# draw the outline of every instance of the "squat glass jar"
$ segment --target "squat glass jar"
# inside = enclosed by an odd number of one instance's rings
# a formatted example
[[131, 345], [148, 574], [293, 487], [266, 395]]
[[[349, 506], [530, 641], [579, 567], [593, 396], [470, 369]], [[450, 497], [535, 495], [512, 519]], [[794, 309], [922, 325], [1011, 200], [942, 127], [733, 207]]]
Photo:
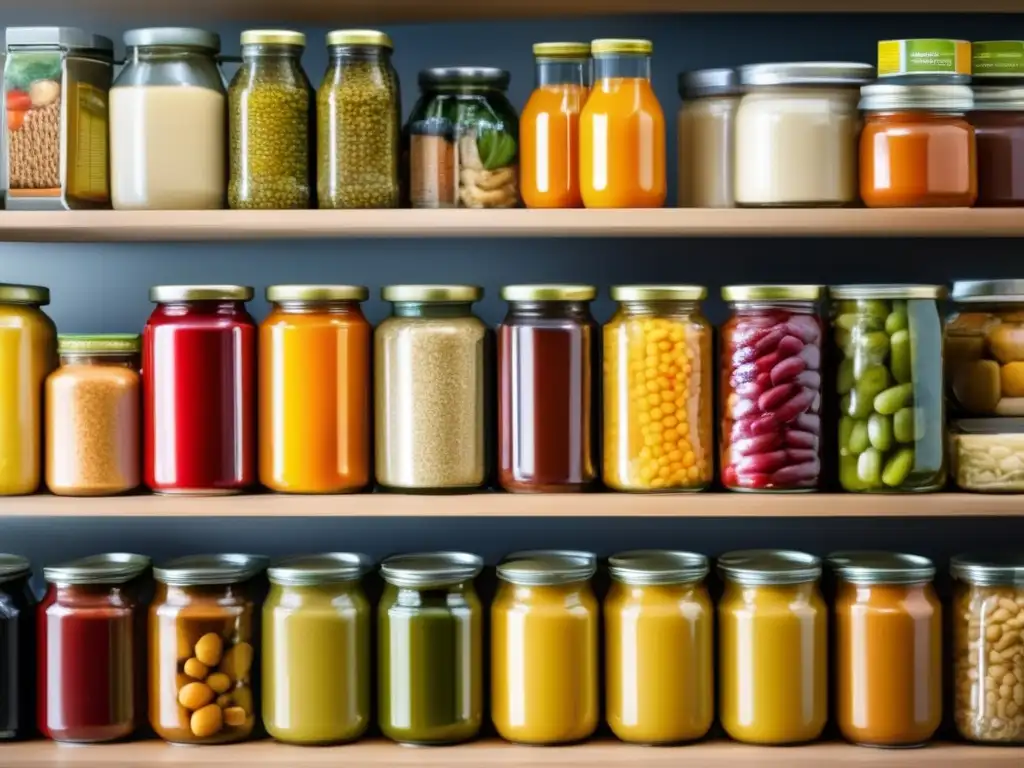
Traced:
[[0, 741], [21, 740], [35, 736], [37, 715], [36, 708], [37, 684], [36, 630], [37, 620], [36, 600], [29, 581], [32, 575], [30, 564], [24, 557], [8, 554], [0, 554], [0, 679], [4, 680], [4, 694], [0, 699]]
[[678, 207], [715, 208], [735, 208], [734, 181], [734, 139], [736, 114], [741, 92], [736, 71], [731, 69], [708, 69], [684, 73], [679, 76], [679, 93], [683, 101], [677, 116], [678, 159]]
[[946, 295], [943, 287], [926, 285], [848, 285], [832, 287], [833, 335], [838, 362], [836, 390], [840, 396], [839, 446], [840, 480], [843, 490], [859, 492], [923, 492], [940, 490], [946, 482], [942, 323], [937, 302]]
[[977, 207], [1024, 207], [1024, 81], [1019, 79], [1011, 84], [996, 85], [976, 82], [974, 86], [974, 111], [967, 116], [975, 132], [977, 157], [978, 195], [976, 203]]

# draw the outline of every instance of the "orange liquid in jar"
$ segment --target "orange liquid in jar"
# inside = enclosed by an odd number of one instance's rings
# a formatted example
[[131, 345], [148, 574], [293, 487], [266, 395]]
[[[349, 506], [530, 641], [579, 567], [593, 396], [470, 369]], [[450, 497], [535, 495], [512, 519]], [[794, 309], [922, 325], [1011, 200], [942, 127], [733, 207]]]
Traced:
[[583, 205], [579, 181], [579, 117], [589, 91], [584, 85], [567, 83], [539, 86], [531, 95], [523, 111], [520, 121], [520, 178], [521, 192], [525, 205], [530, 208], [577, 208]]

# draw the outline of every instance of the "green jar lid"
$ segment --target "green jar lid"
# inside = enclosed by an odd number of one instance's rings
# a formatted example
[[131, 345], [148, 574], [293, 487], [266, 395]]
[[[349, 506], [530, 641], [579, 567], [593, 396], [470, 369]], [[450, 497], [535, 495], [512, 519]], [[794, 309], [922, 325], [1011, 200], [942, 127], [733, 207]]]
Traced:
[[974, 42], [972, 48], [972, 65], [974, 78], [1024, 78], [1024, 41], [1001, 40], [1003, 41], [986, 41]]
[[50, 293], [48, 288], [39, 286], [0, 283], [0, 303], [17, 303], [32, 304], [43, 306], [50, 303]]
[[917, 584], [929, 582], [934, 578], [936, 570], [931, 560], [921, 556], [880, 551], [850, 551], [831, 554], [827, 558], [831, 566], [842, 579], [850, 583], [861, 585], [884, 584]]
[[271, 583], [287, 586], [313, 586], [330, 583], [357, 581], [372, 568], [372, 561], [368, 556], [357, 553], [342, 553], [338, 552], [294, 557], [276, 562], [268, 569], [267, 574]]
[[146, 571], [151, 565], [150, 558], [142, 555], [126, 553], [109, 553], [77, 559], [55, 566], [44, 567], [44, 577], [47, 582], [54, 583], [78, 585], [93, 584], [122, 584], [132, 580]]
[[60, 334], [57, 341], [58, 353], [63, 354], [71, 353], [126, 354], [139, 353], [141, 349], [141, 337], [137, 334], [100, 334], [96, 335], [80, 334]]

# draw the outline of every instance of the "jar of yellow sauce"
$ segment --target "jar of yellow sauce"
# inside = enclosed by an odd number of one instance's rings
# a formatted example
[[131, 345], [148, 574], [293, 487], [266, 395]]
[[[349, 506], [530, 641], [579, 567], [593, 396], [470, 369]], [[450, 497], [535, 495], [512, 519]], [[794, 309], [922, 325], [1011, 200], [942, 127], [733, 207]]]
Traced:
[[58, 366], [55, 323], [40, 309], [50, 301], [49, 289], [43, 287], [0, 283], [0, 409], [0, 495], [28, 494], [36, 491], [41, 481], [42, 467], [43, 395], [45, 378]]
[[542, 745], [564, 744], [580, 741], [592, 735], [598, 723], [598, 603], [589, 581], [596, 571], [596, 557], [592, 553], [568, 551], [536, 551], [511, 554], [496, 568], [500, 583], [491, 610], [491, 715], [500, 737], [516, 743]]
[[606, 715], [610, 728], [619, 739], [631, 743], [666, 744], [696, 740], [707, 734], [714, 719], [713, 657], [713, 609], [704, 581], [709, 569], [707, 557], [694, 553], [649, 550], [622, 553], [609, 558], [609, 570], [613, 581], [604, 603]]
[[815, 556], [799, 552], [775, 550], [752, 550], [727, 553], [718, 560], [718, 568], [725, 587], [718, 607], [720, 720], [727, 734], [736, 741], [767, 745], [782, 745], [809, 742], [819, 737], [827, 721], [827, 609], [819, 588], [821, 561]]

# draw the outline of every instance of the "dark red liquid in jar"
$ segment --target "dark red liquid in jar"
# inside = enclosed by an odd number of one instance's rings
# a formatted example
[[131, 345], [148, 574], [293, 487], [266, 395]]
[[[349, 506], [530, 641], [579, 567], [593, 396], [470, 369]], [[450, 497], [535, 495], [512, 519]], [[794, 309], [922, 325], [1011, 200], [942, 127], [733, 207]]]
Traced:
[[145, 483], [155, 491], [167, 493], [236, 493], [256, 483], [255, 440], [255, 353], [256, 331], [254, 322], [241, 301], [198, 301], [157, 305], [143, 331], [144, 465]]
[[822, 322], [813, 314], [784, 309], [739, 309], [722, 330], [721, 479], [729, 489], [776, 491], [814, 490], [819, 487], [821, 468], [821, 352]]
[[975, 127], [978, 169], [978, 195], [976, 206], [999, 206], [1003, 207], [1024, 206], [1024, 112], [1002, 111], [981, 111], [970, 114], [970, 121]]

